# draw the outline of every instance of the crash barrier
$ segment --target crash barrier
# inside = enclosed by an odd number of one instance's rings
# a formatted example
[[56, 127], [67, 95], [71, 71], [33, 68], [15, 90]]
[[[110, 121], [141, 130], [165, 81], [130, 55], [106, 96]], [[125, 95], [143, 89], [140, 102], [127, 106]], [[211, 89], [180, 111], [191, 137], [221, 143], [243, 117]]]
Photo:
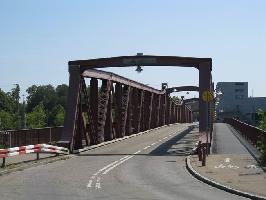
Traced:
[[39, 158], [39, 153], [45, 153], [64, 154], [69, 154], [69, 150], [67, 148], [55, 146], [47, 144], [38, 144], [34, 145], [30, 145], [18, 147], [14, 147], [5, 149], [0, 149], [0, 158], [3, 158], [2, 167], [5, 167], [5, 162], [7, 157], [9, 157], [27, 154], [34, 153], [36, 153], [37, 157], [37, 161]]
[[258, 148], [258, 141], [262, 141], [266, 142], [266, 132], [258, 128], [248, 124], [236, 119], [232, 118], [224, 118], [223, 122], [229, 124], [237, 130], [242, 136], [244, 138], [257, 148]]
[[34, 144], [43, 144], [41, 143], [50, 144], [54, 144], [58, 141], [60, 140], [63, 127], [61, 126], [57, 126], [59, 127], [50, 127], [42, 128], [28, 129], [14, 130], [10, 130], [0, 131], [0, 145], [4, 146], [4, 148], [8, 148], [15, 147], [24, 146]]

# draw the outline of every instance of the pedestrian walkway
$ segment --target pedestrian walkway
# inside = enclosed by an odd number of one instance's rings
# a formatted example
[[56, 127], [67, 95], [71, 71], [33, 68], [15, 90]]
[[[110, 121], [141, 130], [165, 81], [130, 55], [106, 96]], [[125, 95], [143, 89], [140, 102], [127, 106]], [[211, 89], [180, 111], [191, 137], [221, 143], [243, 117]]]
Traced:
[[222, 186], [218, 188], [221, 188], [227, 190], [227, 188], [232, 189], [231, 191], [238, 191], [249, 194], [254, 195], [261, 196], [266, 199], [266, 174], [254, 158], [246, 149], [244, 145], [237, 139], [232, 131], [232, 127], [229, 127], [229, 125], [222, 123], [214, 124], [214, 134], [212, 150], [215, 153], [208, 156], [206, 166], [202, 166], [202, 162], [198, 161], [198, 156], [190, 156], [189, 161], [191, 166], [195, 172], [203, 178], [199, 178], [203, 180], [206, 178], [207, 182], [214, 186], [217, 183]]
[[213, 140], [212, 153], [215, 154], [249, 154], [249, 152], [247, 150], [240, 142], [235, 136], [228, 125], [224, 123], [215, 123], [214, 125]]

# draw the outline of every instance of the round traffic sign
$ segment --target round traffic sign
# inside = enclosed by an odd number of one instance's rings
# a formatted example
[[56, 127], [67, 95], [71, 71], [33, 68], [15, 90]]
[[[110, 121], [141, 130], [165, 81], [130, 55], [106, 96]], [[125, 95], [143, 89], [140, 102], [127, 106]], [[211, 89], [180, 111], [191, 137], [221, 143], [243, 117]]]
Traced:
[[203, 101], [208, 102], [212, 101], [213, 100], [213, 96], [211, 92], [206, 90], [206, 91], [203, 92], [202, 97]]

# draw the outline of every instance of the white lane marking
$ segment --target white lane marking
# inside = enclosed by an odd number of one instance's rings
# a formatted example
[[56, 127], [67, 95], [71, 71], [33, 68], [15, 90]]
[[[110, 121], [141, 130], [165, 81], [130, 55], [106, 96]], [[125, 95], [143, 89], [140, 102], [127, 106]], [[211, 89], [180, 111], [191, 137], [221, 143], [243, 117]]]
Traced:
[[138, 151], [133, 154], [135, 155], [141, 152], [141, 150], [138, 150]]
[[158, 143], [159, 142], [155, 142], [150, 145], [152, 146]]
[[225, 158], [224, 162], [225, 161], [227, 163], [228, 163], [232, 160], [229, 158]]
[[[116, 167], [120, 165], [126, 161], [130, 159], [135, 155], [139, 153], [142, 151], [140, 150], [138, 150], [138, 151], [134, 153], [134, 155], [130, 156], [126, 156], [107, 165], [99, 170], [94, 174], [93, 175], [90, 179], [87, 185], [88, 188], [92, 187], [92, 184], [95, 179], [96, 176], [97, 178], [97, 180], [95, 185], [95, 189], [100, 189], [101, 187], [101, 182], [100, 184], [101, 176], [101, 172], [103, 172], [102, 175], [104, 175], [108, 173], [110, 171]], [[165, 138], [158, 140], [160, 141], [155, 142], [150, 145], [147, 146], [142, 149], [145, 150], [158, 143], [158, 142], [162, 142], [162, 140], [166, 139], [171, 136], [175, 134], [173, 133], [168, 136], [164, 137]], [[180, 131], [179, 129], [178, 131]]]
[[257, 169], [257, 166], [252, 164], [253, 165], [248, 165], [244, 168], [251, 169]]
[[151, 147], [150, 145], [145, 147], [142, 149], [145, 150]]
[[87, 188], [88, 188], [92, 187], [93, 179], [89, 180], [88, 185], [87, 183]]
[[124, 156], [126, 157], [122, 157], [122, 158], [107, 165], [99, 170], [94, 174], [92, 175], [94, 176], [91, 176], [87, 185], [87, 188], [91, 188], [93, 183], [94, 179], [97, 177], [97, 181], [96, 183], [97, 187], [95, 186], [96, 188], [94, 189], [99, 189], [99, 185], [101, 187], [100, 183], [98, 182], [100, 181], [99, 178], [101, 177], [98, 177], [97, 176], [103, 171], [112, 166], [120, 161], [129, 157], [130, 156]]
[[132, 158], [133, 156], [134, 155], [130, 156], [127, 158], [121, 161], [107, 169], [102, 173], [104, 175], [108, 173], [110, 171], [124, 162]]
[[95, 187], [95, 189], [100, 189], [101, 187], [100, 180], [102, 179], [99, 177], [98, 176], [97, 181]]

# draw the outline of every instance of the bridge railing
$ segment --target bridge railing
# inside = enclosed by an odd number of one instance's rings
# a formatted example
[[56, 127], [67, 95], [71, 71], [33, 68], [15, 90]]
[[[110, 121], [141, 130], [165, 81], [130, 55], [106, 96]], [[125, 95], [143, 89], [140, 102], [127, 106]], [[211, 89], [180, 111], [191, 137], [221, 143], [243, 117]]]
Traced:
[[55, 143], [60, 140], [61, 135], [63, 127], [64, 126], [59, 126], [57, 127], [50, 127], [42, 128], [28, 129], [14, 130], [10, 130], [0, 131], [0, 144], [7, 148], [29, 145], [34, 144], [38, 144], [42, 143], [51, 144]]
[[256, 147], [257, 147], [259, 139], [260, 140], [262, 140], [266, 142], [266, 132], [258, 128], [243, 122], [233, 118], [226, 118], [225, 117], [224, 122], [229, 124], [235, 128], [237, 130], [238, 130], [241, 135], [248, 141]]

